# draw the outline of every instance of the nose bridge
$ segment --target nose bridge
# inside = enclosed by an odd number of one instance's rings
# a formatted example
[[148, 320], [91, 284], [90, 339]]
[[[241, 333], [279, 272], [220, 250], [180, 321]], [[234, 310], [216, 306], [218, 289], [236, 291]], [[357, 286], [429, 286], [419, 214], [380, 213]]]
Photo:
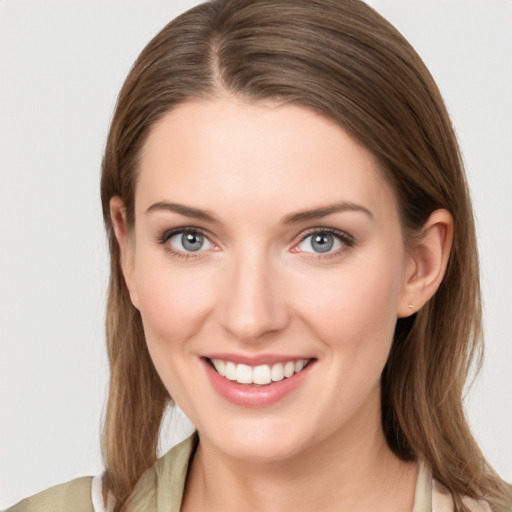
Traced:
[[280, 292], [278, 273], [267, 251], [258, 247], [249, 245], [231, 255], [227, 272], [222, 303], [222, 322], [225, 329], [238, 339], [246, 341], [257, 341], [265, 334], [282, 329], [287, 324], [288, 318], [285, 301]]

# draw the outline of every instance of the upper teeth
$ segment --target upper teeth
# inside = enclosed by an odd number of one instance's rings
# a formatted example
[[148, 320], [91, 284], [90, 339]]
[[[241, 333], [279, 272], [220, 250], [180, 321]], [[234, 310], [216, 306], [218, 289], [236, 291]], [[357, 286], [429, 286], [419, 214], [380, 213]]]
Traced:
[[253, 367], [243, 364], [239, 364], [229, 361], [225, 361], [218, 359], [212, 359], [211, 361], [219, 374], [230, 380], [245, 384], [253, 384], [264, 385], [269, 384], [273, 381], [279, 381], [288, 378], [302, 370], [308, 362], [308, 358], [297, 361], [292, 361], [270, 365], [261, 365]]

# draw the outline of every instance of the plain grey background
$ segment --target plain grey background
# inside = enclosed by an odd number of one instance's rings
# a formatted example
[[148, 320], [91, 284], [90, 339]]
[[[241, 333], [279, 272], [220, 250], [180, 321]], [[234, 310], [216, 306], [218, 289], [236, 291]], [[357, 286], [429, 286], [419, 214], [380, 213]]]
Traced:
[[[134, 59], [150, 38], [172, 18], [198, 1], [114, 0], [0, 0], [0, 508], [53, 484], [103, 470], [99, 450], [99, 430], [105, 395], [107, 368], [104, 348], [103, 321], [107, 275], [107, 259], [99, 201], [99, 169], [105, 138], [117, 93]], [[475, 203], [481, 251], [487, 346], [485, 366], [467, 400], [469, 418], [482, 448], [501, 475], [512, 481], [512, 168], [512, 0], [375, 0], [369, 2], [405, 34], [429, 66], [443, 93], [461, 143]], [[162, 450], [186, 435], [190, 427], [169, 422], [162, 440]]]

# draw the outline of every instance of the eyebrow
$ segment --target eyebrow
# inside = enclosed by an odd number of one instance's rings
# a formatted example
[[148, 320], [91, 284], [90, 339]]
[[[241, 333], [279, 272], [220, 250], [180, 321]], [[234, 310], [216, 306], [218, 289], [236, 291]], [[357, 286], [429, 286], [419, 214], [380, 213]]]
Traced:
[[295, 224], [308, 221], [320, 219], [331, 214], [351, 211], [352, 212], [361, 212], [368, 216], [371, 220], [375, 220], [375, 218], [371, 211], [365, 207], [351, 202], [340, 202], [308, 210], [306, 210], [290, 214], [283, 217], [281, 222], [284, 224]]
[[[282, 224], [296, 224], [308, 221], [320, 219], [326, 216], [336, 213], [340, 213], [349, 211], [354, 212], [361, 212], [368, 216], [372, 220], [376, 220], [371, 211], [365, 207], [351, 202], [340, 202], [325, 206], [289, 214], [280, 219]], [[177, 203], [173, 203], [163, 201], [152, 204], [145, 212], [148, 213], [155, 211], [167, 211], [177, 213], [181, 215], [214, 224], [220, 224], [219, 219], [211, 211], [196, 208]]]
[[210, 211], [196, 208], [176, 203], [171, 203], [162, 201], [153, 204], [145, 211], [148, 213], [155, 211], [165, 211], [174, 212], [184, 216], [214, 224], [219, 224], [220, 222], [216, 216]]

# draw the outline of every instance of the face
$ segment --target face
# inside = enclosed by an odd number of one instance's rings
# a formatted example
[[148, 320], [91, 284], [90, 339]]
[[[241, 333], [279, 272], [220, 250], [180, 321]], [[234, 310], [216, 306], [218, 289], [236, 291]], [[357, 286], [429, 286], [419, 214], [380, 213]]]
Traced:
[[285, 459], [321, 443], [380, 428], [379, 380], [391, 346], [397, 316], [404, 303], [408, 265], [394, 195], [371, 154], [333, 122], [299, 106], [249, 103], [233, 98], [185, 103], [166, 115], [152, 130], [143, 152], [135, 198], [135, 225], [125, 257], [124, 268], [133, 303], [140, 310], [150, 353], [163, 384], [200, 432], [201, 440], [231, 457]]

